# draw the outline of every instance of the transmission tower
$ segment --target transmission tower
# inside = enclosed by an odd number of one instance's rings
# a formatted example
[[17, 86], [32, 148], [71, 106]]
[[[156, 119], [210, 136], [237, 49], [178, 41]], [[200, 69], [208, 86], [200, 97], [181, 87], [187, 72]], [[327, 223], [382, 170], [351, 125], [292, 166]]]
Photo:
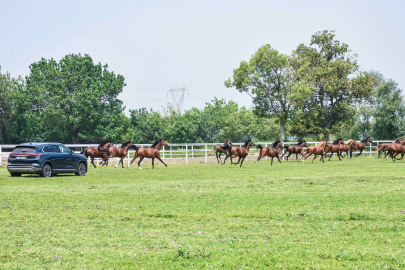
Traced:
[[169, 92], [171, 94], [173, 105], [178, 113], [181, 114], [183, 106], [183, 102], [186, 91], [188, 95], [189, 94], [189, 90], [184, 87], [183, 88], [179, 88], [173, 89], [173, 88], [169, 90], [168, 89], [167, 96], [169, 96]]

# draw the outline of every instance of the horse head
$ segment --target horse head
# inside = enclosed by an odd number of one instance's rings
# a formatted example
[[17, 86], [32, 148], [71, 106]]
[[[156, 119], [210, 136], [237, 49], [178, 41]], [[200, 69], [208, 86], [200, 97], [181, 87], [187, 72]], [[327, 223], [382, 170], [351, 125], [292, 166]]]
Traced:
[[129, 147], [133, 145], [132, 141], [128, 141], [124, 142], [121, 146], [121, 148], [125, 147]]
[[367, 137], [367, 142], [373, 143], [372, 139], [369, 137]]
[[169, 144], [165, 141], [162, 139], [160, 139], [163, 146], [169, 146]]
[[229, 138], [227, 138], [225, 142], [225, 144], [231, 145], [232, 147], [233, 143], [232, 145], [232, 140]]

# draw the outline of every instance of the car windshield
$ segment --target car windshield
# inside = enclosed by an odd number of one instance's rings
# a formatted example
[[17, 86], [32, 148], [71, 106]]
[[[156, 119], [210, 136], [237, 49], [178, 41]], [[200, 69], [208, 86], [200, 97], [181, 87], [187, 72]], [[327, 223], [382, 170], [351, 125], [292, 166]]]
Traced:
[[12, 154], [26, 154], [35, 153], [36, 151], [36, 147], [24, 146], [17, 146], [12, 152]]

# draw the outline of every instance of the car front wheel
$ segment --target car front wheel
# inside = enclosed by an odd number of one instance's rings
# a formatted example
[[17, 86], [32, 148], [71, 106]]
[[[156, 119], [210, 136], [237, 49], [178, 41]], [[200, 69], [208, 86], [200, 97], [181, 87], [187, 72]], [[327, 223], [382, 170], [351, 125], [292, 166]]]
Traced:
[[81, 162], [78, 167], [78, 169], [76, 175], [79, 176], [85, 176], [86, 172], [86, 165], [82, 162]]
[[41, 176], [44, 177], [51, 177], [52, 175], [52, 168], [50, 164], [47, 164], [43, 165]]

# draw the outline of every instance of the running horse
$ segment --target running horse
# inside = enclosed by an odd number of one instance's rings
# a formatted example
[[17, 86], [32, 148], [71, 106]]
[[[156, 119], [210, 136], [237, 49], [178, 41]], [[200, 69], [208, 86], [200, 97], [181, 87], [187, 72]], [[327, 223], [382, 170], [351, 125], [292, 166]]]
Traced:
[[[379, 145], [377, 146], [379, 147], [373, 147], [373, 150], [377, 150], [378, 155], [377, 158], [381, 158], [381, 153], [384, 152], [385, 152], [385, 158], [386, 158], [388, 154], [389, 154], [387, 150], [381, 150], [387, 145], [391, 143], [384, 143]], [[393, 143], [398, 143], [398, 144], [402, 142], [403, 141], [405, 140], [401, 138], [397, 138]]]
[[356, 156], [360, 156], [366, 147], [367, 145], [367, 143], [373, 143], [372, 139], [369, 137], [367, 137], [367, 138], [359, 142], [356, 142], [357, 149], [352, 149], [351, 149], [350, 153], [350, 157], [352, 157], [352, 154], [353, 150], [356, 151], [356, 150], [360, 150], [360, 154], [359, 152]]
[[303, 160], [302, 162], [304, 163], [307, 158], [311, 155], [312, 155], [313, 153], [314, 157], [312, 161], [313, 164], [314, 160], [318, 157], [319, 154], [321, 157], [321, 159], [319, 159], [323, 161], [324, 164], [324, 152], [327, 141], [325, 141], [323, 142], [318, 144], [318, 146], [310, 146], [307, 148], [302, 150], [301, 154], [302, 156], [300, 160], [304, 159]]
[[404, 155], [405, 149], [405, 141], [401, 141], [400, 143], [395, 143], [386, 144], [386, 145], [382, 147], [381, 151], [386, 151], [390, 154], [386, 157], [387, 160], [390, 156], [394, 162], [396, 161], [396, 157], [398, 154], [402, 154], [401, 160], [402, 160]]
[[79, 153], [86, 157], [86, 160], [89, 156], [91, 159], [91, 163], [96, 169], [96, 165], [94, 163], [94, 158], [104, 158], [108, 157], [108, 148], [113, 146], [113, 145], [112, 141], [108, 140], [104, 140], [106, 141], [102, 141], [98, 146], [99, 147], [89, 147], [84, 149]]
[[277, 141], [273, 143], [272, 148], [267, 147], [263, 147], [259, 144], [258, 146], [257, 144], [257, 149], [260, 149], [260, 153], [258, 158], [255, 164], [257, 167], [259, 160], [266, 156], [271, 157], [271, 167], [272, 165], [274, 156], [275, 157], [276, 157], [280, 163], [281, 165], [282, 163], [279, 156], [280, 152], [280, 151], [283, 147], [281, 141]]
[[341, 161], [341, 158], [339, 153], [340, 149], [340, 145], [344, 143], [342, 138], [338, 138], [331, 144], [327, 143], [325, 146], [325, 151], [324, 155], [326, 156], [327, 152], [328, 154], [329, 152], [330, 156], [328, 160], [329, 161], [333, 154], [333, 153], [337, 153], [337, 155], [340, 161]]
[[122, 168], [124, 168], [123, 163], [124, 158], [127, 156], [128, 150], [133, 144], [131, 141], [125, 141], [119, 148], [115, 147], [110, 147], [108, 150], [109, 156], [107, 159], [107, 163], [109, 158], [117, 157], [121, 159], [120, 160], [117, 164], [115, 168], [117, 168], [121, 162], [122, 166]]
[[347, 156], [348, 159], [350, 151], [353, 149], [353, 145], [355, 147], [358, 147], [358, 143], [357, 143], [352, 139], [351, 139], [345, 144], [343, 144], [339, 145], [339, 155], [343, 158], [342, 152], [346, 152]]
[[218, 163], [222, 162], [221, 155], [224, 154], [227, 156], [228, 156], [229, 151], [229, 147], [227, 147], [228, 145], [232, 146], [232, 142], [230, 138], [227, 138], [224, 144], [216, 144], [211, 150], [208, 155], [212, 154], [215, 151], [216, 156]]
[[282, 148], [286, 149], [281, 157], [282, 159], [287, 152], [290, 154], [287, 157], [287, 161], [289, 161], [289, 157], [293, 154], [296, 154], [296, 161], [298, 161], [298, 154], [300, 154], [303, 148], [308, 146], [305, 140], [301, 140], [303, 141], [298, 141], [297, 145], [287, 145]]
[[[230, 155], [226, 157], [223, 164], [225, 164], [227, 158], [229, 157], [234, 158], [239, 157], [239, 159], [237, 163], [232, 163], [232, 161], [231, 160], [231, 165], [234, 164], [239, 164], [240, 160], [241, 162], [240, 167], [242, 166], [243, 162], [247, 156], [249, 152], [250, 147], [256, 145], [251, 140], [247, 140], [244, 145], [245, 146], [239, 147], [234, 146], [229, 149]], [[241, 160], [242, 158], [242, 162]]]
[[167, 166], [164, 161], [160, 158], [160, 149], [162, 145], [166, 146], [170, 145], [162, 139], [159, 139], [153, 143], [149, 149], [143, 148], [139, 148], [134, 145], [131, 147], [136, 151], [134, 157], [130, 163], [127, 168], [129, 168], [134, 161], [139, 157], [138, 166], [139, 169], [143, 169], [139, 166], [145, 157], [153, 159], [152, 160], [152, 169], [154, 169], [154, 160], [155, 158], [159, 160], [163, 164], [167, 167]]

